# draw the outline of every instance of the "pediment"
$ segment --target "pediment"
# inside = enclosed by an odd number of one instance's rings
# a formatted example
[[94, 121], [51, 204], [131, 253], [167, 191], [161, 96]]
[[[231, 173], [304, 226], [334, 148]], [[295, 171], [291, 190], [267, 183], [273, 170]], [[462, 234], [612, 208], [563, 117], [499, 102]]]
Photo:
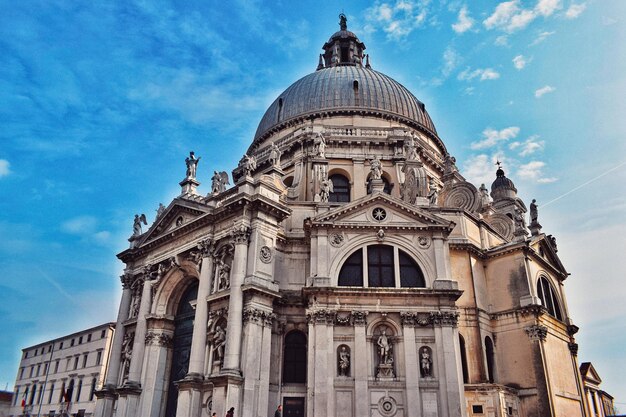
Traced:
[[566, 276], [568, 274], [565, 268], [556, 252], [554, 245], [549, 237], [542, 234], [531, 245], [536, 252], [541, 258], [552, 266]]
[[588, 362], [586, 363], [585, 363], [581, 366], [582, 376], [585, 381], [588, 381], [598, 385], [601, 384], [602, 380], [592, 364]]
[[161, 215], [156, 218], [148, 230], [141, 238], [139, 246], [145, 243], [156, 239], [163, 235], [180, 228], [192, 222], [210, 211], [209, 207], [202, 206], [188, 200], [178, 198], [173, 200]]
[[451, 231], [454, 227], [454, 223], [440, 217], [430, 212], [427, 208], [409, 204], [399, 199], [383, 193], [376, 193], [332, 209], [313, 218], [311, 224], [315, 227], [330, 226], [334, 227], [367, 228], [381, 228], [430, 229], [442, 229]]

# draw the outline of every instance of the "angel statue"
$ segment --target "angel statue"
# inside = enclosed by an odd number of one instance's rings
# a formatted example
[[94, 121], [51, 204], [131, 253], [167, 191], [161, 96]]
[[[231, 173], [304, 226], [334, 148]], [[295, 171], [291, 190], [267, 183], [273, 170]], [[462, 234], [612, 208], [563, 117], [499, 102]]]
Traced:
[[216, 194], [225, 191], [227, 185], [230, 185], [228, 175], [225, 171], [217, 172], [219, 171], [214, 171], [214, 174], [212, 178], [212, 193]]
[[240, 161], [239, 166], [243, 168], [244, 174], [244, 175], [249, 176], [257, 167], [257, 163], [256, 159], [254, 155], [251, 156], [245, 153], [243, 157]]
[[333, 188], [333, 183], [331, 179], [326, 178], [321, 182], [320, 187], [320, 201], [323, 202], [328, 202], [329, 200], [329, 195], [334, 191]]
[[147, 225], [147, 222], [145, 214], [141, 214], [141, 215], [136, 214], [134, 218], [133, 231], [133, 236], [138, 236], [142, 234], [142, 228], [141, 224], [143, 223], [143, 224]]

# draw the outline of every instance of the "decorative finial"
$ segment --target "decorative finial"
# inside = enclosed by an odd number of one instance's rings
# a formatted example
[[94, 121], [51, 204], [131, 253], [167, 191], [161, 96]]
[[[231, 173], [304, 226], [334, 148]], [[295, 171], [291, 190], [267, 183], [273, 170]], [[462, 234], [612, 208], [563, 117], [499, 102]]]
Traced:
[[500, 170], [502, 168], [502, 164], [498, 159], [495, 164], [496, 165], [497, 165]]
[[341, 13], [339, 16], [340, 21], [339, 24], [340, 26], [340, 30], [344, 31], [347, 30], [347, 19], [344, 13]]

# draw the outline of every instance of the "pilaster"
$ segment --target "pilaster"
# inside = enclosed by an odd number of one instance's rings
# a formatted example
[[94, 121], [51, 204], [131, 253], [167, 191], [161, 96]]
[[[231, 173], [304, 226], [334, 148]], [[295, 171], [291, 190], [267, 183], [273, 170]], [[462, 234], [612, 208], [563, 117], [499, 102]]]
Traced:
[[368, 367], [366, 328], [367, 323], [366, 319], [368, 312], [353, 311], [351, 315], [352, 322], [354, 327], [354, 351], [353, 355], [354, 359], [355, 396], [355, 416], [365, 416], [369, 415], [368, 401], [361, 400], [368, 398]]
[[421, 401], [419, 387], [419, 363], [417, 353], [417, 348], [415, 338], [415, 320], [412, 314], [405, 314], [401, 313], [401, 319], [402, 323], [404, 340], [405, 366], [406, 390], [407, 400], [406, 409], [408, 417], [420, 417]]

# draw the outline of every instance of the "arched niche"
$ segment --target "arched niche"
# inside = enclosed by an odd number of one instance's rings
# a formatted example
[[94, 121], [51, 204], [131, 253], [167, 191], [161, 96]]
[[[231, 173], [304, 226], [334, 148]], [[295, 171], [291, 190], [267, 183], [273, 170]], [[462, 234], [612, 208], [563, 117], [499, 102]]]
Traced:
[[345, 344], [342, 344], [338, 346], [336, 351], [337, 355], [337, 375], [341, 377], [350, 377], [352, 373], [351, 370], [352, 361], [351, 350], [349, 346]]

